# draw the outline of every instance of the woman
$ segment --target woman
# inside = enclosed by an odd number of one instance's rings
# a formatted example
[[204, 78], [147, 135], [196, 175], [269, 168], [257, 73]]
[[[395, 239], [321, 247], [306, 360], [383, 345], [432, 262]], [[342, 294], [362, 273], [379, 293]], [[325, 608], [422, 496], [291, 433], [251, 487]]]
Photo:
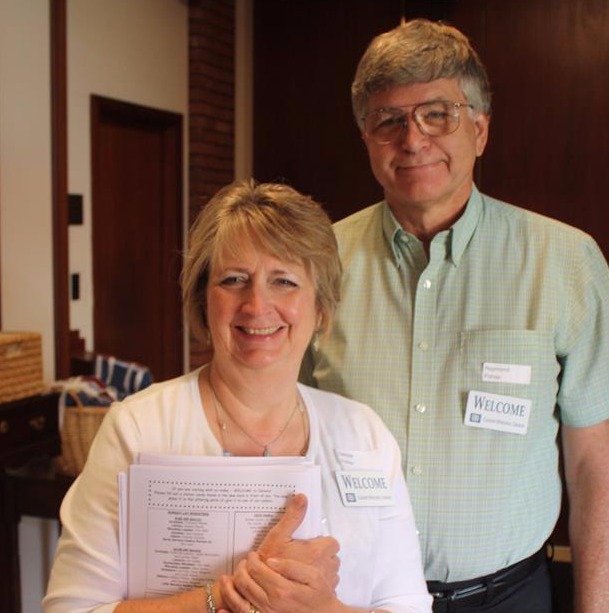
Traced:
[[[209, 364], [187, 375], [151, 387], [113, 406], [102, 424], [82, 474], [67, 495], [62, 507], [63, 531], [44, 604], [45, 613], [86, 611], [215, 613], [224, 609], [237, 613], [346, 613], [355, 611], [430, 612], [430, 600], [423, 578], [419, 547], [395, 441], [372, 409], [355, 402], [296, 383], [303, 354], [314, 336], [328, 330], [338, 298], [341, 269], [330, 221], [319, 205], [285, 185], [240, 182], [222, 189], [202, 210], [193, 227], [182, 279], [183, 295], [194, 335], [211, 345], [214, 354]], [[177, 595], [153, 600], [125, 600], [125, 586], [121, 578], [117, 536], [117, 477], [141, 452], [190, 455], [281, 456], [306, 456], [321, 466], [324, 516], [331, 536], [301, 542], [288, 538], [304, 514], [306, 503], [299, 495], [259, 548], [238, 565], [234, 575]], [[335, 470], [373, 470], [387, 476], [395, 503], [390, 506], [344, 507], [336, 483]], [[340, 583], [336, 575], [336, 551], [340, 545]]]

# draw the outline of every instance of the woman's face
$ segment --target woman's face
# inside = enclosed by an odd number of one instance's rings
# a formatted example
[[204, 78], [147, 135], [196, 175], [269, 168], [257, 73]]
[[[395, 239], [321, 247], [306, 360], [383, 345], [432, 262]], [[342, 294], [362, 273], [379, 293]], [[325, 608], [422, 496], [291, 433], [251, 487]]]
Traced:
[[261, 251], [252, 245], [251, 241], [246, 241], [239, 250], [239, 256], [220, 253], [211, 270], [207, 290], [207, 321], [214, 348], [214, 362], [228, 361], [235, 365], [251, 369], [280, 368], [287, 375], [285, 368], [291, 369], [293, 376], [297, 376], [303, 355], [320, 320], [314, 284], [302, 264], [280, 260]]

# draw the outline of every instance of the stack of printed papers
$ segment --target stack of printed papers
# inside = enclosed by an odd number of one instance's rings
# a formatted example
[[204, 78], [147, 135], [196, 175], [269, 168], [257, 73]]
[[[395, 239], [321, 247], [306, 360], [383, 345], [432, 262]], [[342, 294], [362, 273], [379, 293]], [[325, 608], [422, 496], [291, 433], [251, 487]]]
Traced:
[[297, 538], [311, 538], [320, 535], [322, 526], [320, 469], [303, 457], [267, 457], [263, 458], [142, 455], [119, 479], [120, 505], [120, 541], [124, 578], [128, 587], [128, 598], [158, 597], [200, 586], [222, 574], [231, 573], [238, 562], [250, 551], [256, 548], [284, 511], [289, 497], [296, 493], [304, 493], [309, 500], [306, 518], [293, 536]]

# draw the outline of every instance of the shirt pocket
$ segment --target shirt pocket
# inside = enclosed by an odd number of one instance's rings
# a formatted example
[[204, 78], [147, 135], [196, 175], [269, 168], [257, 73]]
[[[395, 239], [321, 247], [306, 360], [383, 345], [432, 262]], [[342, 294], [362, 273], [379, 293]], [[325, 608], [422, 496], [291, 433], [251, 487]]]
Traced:
[[[461, 332], [459, 357], [460, 361], [459, 382], [462, 405], [465, 411], [468, 393], [473, 390], [527, 399], [533, 401], [533, 411], [540, 397], [541, 377], [540, 369], [541, 349], [540, 334], [534, 330], [484, 330]], [[522, 367], [530, 367], [530, 379], [529, 383], [513, 381], [514, 377], [508, 374], [498, 381], [483, 381], [483, 366], [489, 363]]]

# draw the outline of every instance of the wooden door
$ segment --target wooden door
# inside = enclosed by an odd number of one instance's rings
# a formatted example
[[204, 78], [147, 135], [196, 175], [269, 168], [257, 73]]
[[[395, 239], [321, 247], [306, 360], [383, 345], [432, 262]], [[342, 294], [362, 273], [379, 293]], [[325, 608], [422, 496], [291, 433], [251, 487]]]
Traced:
[[92, 95], [91, 106], [93, 266], [94, 304], [94, 352], [114, 355], [121, 359], [140, 362], [150, 368], [156, 381], [180, 374], [183, 368], [182, 313], [179, 285], [182, 243], [182, 119], [180, 115]]

